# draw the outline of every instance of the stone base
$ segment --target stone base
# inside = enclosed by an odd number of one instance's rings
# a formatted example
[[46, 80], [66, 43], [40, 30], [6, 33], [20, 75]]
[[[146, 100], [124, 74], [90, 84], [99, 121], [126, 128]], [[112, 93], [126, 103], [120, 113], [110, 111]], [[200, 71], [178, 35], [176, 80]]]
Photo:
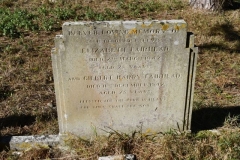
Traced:
[[113, 156], [99, 157], [98, 160], [136, 160], [136, 156], [132, 154], [128, 154], [124, 155], [119, 155]]
[[9, 136], [1, 137], [0, 140], [0, 150], [10, 150], [10, 149], [14, 151], [15, 150], [26, 150], [33, 147], [40, 146], [55, 146], [59, 144], [60, 142], [60, 135], [36, 135], [32, 136]]

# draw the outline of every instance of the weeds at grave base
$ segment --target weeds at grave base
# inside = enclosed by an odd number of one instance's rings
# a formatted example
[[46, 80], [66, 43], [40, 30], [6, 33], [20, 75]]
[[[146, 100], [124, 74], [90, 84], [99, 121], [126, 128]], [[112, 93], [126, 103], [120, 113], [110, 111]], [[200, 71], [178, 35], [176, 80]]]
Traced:
[[225, 120], [224, 125], [226, 128], [231, 128], [240, 127], [240, 115], [230, 117], [232, 116], [228, 115]]
[[[160, 136], [159, 135], [143, 136], [138, 132], [129, 135], [113, 132], [108, 136], [99, 136], [92, 140], [85, 140], [72, 134], [68, 134], [65, 139], [65, 143], [66, 147], [50, 148], [43, 147], [33, 148], [18, 155], [14, 154], [12, 156], [20, 159], [25, 158], [29, 159], [39, 157], [43, 159], [48, 159], [46, 158], [55, 159], [96, 159], [101, 156], [130, 154], [135, 154], [138, 159], [194, 159], [198, 160], [205, 159], [239, 159], [239, 146], [240, 138], [239, 133], [240, 129], [234, 125], [230, 131], [229, 129], [229, 124], [227, 124], [216, 131], [201, 131], [195, 134], [185, 133], [176, 134], [173, 131]], [[235, 118], [231, 118], [231, 123], [236, 120]], [[10, 156], [11, 152], [3, 154]]]

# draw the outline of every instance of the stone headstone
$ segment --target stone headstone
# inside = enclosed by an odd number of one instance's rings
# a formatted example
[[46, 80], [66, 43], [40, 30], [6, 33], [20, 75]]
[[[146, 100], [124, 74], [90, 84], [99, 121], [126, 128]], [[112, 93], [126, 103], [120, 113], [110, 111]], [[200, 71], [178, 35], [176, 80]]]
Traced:
[[56, 36], [55, 41], [55, 47], [52, 52], [52, 60], [60, 133], [64, 134], [68, 132], [87, 138], [97, 135], [104, 135], [111, 131], [130, 133], [134, 131], [139, 131], [149, 134], [168, 131], [172, 129], [176, 129], [181, 131], [190, 129], [191, 116], [196, 63], [197, 49], [194, 45], [194, 36], [187, 33], [187, 23], [183, 20], [155, 21], [115, 21], [93, 22], [67, 22], [63, 24], [63, 35]]

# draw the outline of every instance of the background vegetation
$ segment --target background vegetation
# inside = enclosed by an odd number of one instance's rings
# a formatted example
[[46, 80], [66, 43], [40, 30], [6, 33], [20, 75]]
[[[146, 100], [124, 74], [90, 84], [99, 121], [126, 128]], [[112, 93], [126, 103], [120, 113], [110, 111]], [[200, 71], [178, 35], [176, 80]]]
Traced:
[[[231, 7], [217, 12], [200, 11], [191, 9], [186, 1], [174, 0], [67, 0], [59, 0], [55, 4], [45, 0], [0, 0], [0, 132], [1, 136], [12, 135], [53, 134], [58, 134], [58, 128], [50, 53], [54, 45], [54, 36], [61, 33], [61, 25], [66, 21], [79, 21], [86, 20], [91, 21], [100, 20], [147, 20], [156, 19], [160, 20], [175, 19], [184, 19], [188, 24], [188, 30], [195, 34], [195, 43], [199, 48], [199, 52], [194, 99], [194, 107], [191, 134], [183, 133], [179, 134], [175, 131], [165, 133], [160, 137], [156, 135], [144, 135], [139, 131], [131, 135], [114, 132], [107, 137], [97, 137], [96, 140], [86, 141], [70, 135], [67, 143], [70, 149], [44, 147], [37, 146], [21, 153], [12, 151], [1, 151], [0, 159], [95, 159], [99, 156], [129, 153], [136, 154], [139, 159], [170, 159], [240, 159], [240, 136], [239, 132], [240, 98], [240, 15], [239, 4], [236, 0]], [[214, 129], [214, 131], [204, 131]]]

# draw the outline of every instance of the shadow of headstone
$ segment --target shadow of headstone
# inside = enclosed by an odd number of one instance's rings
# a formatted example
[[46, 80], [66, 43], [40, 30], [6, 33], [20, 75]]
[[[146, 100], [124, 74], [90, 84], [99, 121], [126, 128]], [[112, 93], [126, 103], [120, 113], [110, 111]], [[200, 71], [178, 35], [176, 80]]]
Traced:
[[[216, 106], [214, 107], [209, 107], [196, 110], [193, 111], [192, 117], [192, 121], [191, 128], [193, 133], [196, 132], [203, 130], [209, 130], [218, 128], [223, 126], [226, 119], [230, 117], [239, 116], [240, 116], [240, 106], [232, 106], [221, 108], [223, 107]], [[239, 121], [240, 123], [240, 120]]]

